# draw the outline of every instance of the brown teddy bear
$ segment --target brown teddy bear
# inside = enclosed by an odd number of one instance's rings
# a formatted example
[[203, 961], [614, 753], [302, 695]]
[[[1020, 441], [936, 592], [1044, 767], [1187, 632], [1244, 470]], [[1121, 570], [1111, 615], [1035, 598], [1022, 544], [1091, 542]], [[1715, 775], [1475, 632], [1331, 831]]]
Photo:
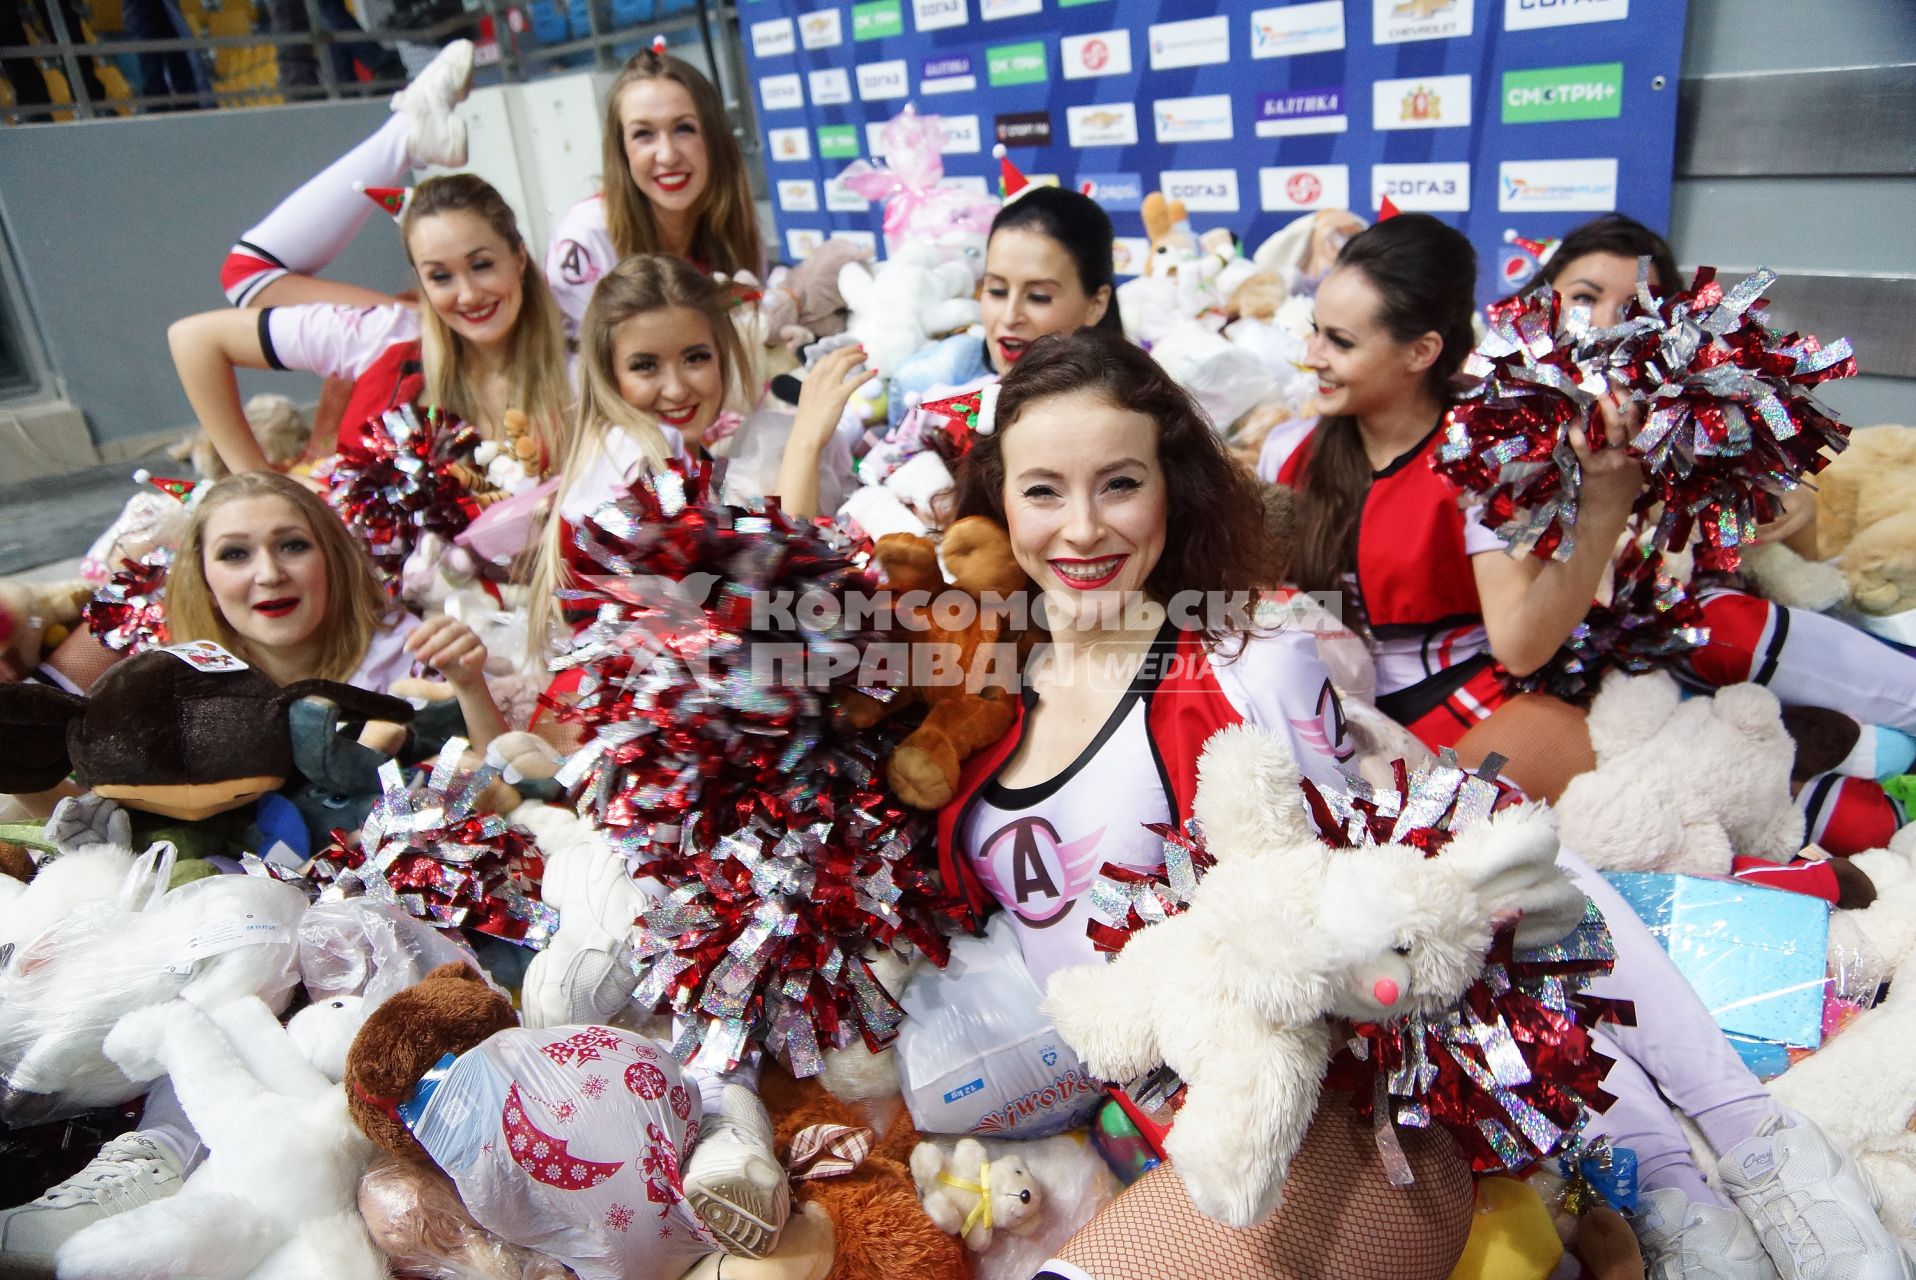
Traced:
[[[799, 1203], [824, 1207], [836, 1230], [836, 1259], [827, 1280], [969, 1280], [973, 1273], [969, 1256], [961, 1241], [939, 1230], [922, 1208], [909, 1166], [910, 1153], [921, 1139], [903, 1112], [902, 1100], [890, 1099], [897, 1113], [858, 1168], [848, 1175], [801, 1182], [796, 1188]], [[818, 1077], [799, 1081], [777, 1066], [765, 1068], [759, 1090], [773, 1120], [776, 1149], [784, 1159], [796, 1134], [814, 1124], [830, 1124], [858, 1128], [871, 1124], [869, 1117], [831, 1095]]]
[[[972, 689], [974, 665], [983, 653], [988, 663], [1001, 663], [1007, 655], [991, 646], [1025, 641], [1024, 633], [1013, 633], [1003, 611], [983, 608], [972, 611], [968, 624], [955, 630], [940, 626], [937, 599], [948, 585], [939, 567], [940, 549], [951, 578], [949, 586], [978, 600], [995, 596], [1007, 600], [1028, 589], [1028, 581], [1012, 556], [1008, 533], [986, 517], [959, 519], [944, 534], [941, 547], [918, 535], [890, 534], [879, 540], [874, 552], [895, 600], [902, 602], [908, 593], [924, 592], [932, 604], [900, 610], [898, 635], [911, 645], [954, 645], [966, 681], [935, 680], [910, 691], [931, 709], [923, 721], [894, 751], [886, 773], [895, 792], [908, 806], [935, 811], [951, 799], [962, 762], [976, 751], [997, 741], [1009, 728], [1014, 716], [1010, 693], [1001, 685], [1012, 673], [1000, 670], [1000, 683]], [[854, 723], [867, 724], [876, 718], [873, 708], [852, 708]]]
[[360, 1129], [378, 1146], [400, 1159], [427, 1160], [427, 1156], [395, 1111], [431, 1067], [446, 1053], [463, 1054], [495, 1033], [519, 1025], [509, 1001], [489, 986], [477, 972], [463, 963], [449, 963], [432, 970], [421, 982], [388, 998], [362, 1026], [348, 1052], [344, 1082], [350, 1113]]

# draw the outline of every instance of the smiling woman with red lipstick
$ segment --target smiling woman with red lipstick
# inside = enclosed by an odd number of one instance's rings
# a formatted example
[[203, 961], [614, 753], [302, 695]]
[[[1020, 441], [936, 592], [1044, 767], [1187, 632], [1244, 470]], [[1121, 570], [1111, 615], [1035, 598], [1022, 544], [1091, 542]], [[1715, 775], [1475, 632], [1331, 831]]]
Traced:
[[706, 77], [685, 61], [665, 53], [662, 38], [630, 59], [608, 91], [603, 129], [603, 192], [575, 204], [558, 223], [546, 256], [546, 270], [570, 335], [576, 333], [597, 282], [617, 263], [635, 254], [663, 253], [683, 258], [704, 272], [765, 274], [765, 263], [747, 171], [719, 95]]
[[494, 187], [473, 175], [458, 174], [430, 179], [411, 192], [399, 225], [424, 304], [416, 308], [396, 303], [369, 307], [309, 304], [201, 313], [176, 322], [167, 333], [182, 386], [223, 462], [234, 472], [268, 469], [268, 462], [244, 415], [235, 378], [235, 368], [297, 369], [355, 380], [340, 432], [342, 442], [356, 438], [367, 421], [390, 408], [413, 403], [434, 405], [479, 427], [490, 439], [504, 438], [504, 415], [512, 408], [524, 411], [549, 469], [563, 467], [568, 453], [564, 411], [571, 398], [557, 308], [518, 231], [514, 214]]
[[248, 472], [219, 481], [198, 502], [169, 576], [166, 604], [168, 632], [172, 642], [213, 641], [282, 685], [313, 678], [331, 679], [383, 694], [420, 664], [450, 683], [463, 714], [467, 739], [480, 751], [506, 728], [482, 676], [487, 650], [468, 626], [442, 614], [422, 623], [390, 602], [371, 563], [334, 512], [296, 481], [271, 472]]
[[[991, 421], [958, 469], [955, 516], [981, 515], [1005, 524], [1017, 563], [1042, 593], [1049, 639], [1033, 652], [1009, 733], [964, 763], [953, 800], [937, 816], [941, 875], [977, 919], [1002, 909], [1040, 991], [1060, 968], [1097, 960], [1086, 932], [1091, 886], [1104, 863], [1153, 872], [1163, 866], [1163, 841], [1144, 824], [1183, 822], [1191, 813], [1199, 754], [1212, 734], [1233, 724], [1255, 723], [1288, 741], [1304, 776], [1335, 785], [1345, 746], [1338, 700], [1309, 633], [1256, 629], [1247, 606], [1274, 575], [1256, 481], [1229, 453], [1188, 395], [1123, 335], [1093, 328], [1038, 339], [1005, 376]], [[1317, 1127], [1338, 1133], [1344, 1166], [1293, 1169], [1294, 1204], [1261, 1227], [1237, 1232], [1208, 1222], [1191, 1206], [1175, 1176], [1141, 1180], [1085, 1230], [1108, 1247], [1130, 1245], [1153, 1262], [1134, 1274], [1222, 1277], [1269, 1276], [1283, 1238], [1311, 1239], [1336, 1230], [1322, 1206], [1362, 1204], [1370, 1258], [1344, 1258], [1349, 1273], [1441, 1278], [1449, 1269], [1469, 1215], [1469, 1178], [1446, 1140], [1407, 1151], [1421, 1191], [1413, 1198], [1392, 1187], [1363, 1124], [1341, 1103], [1325, 1107]], [[1040, 1274], [1080, 1277], [1094, 1262], [1067, 1249], [1064, 1263]], [[1173, 1259], [1160, 1252], [1166, 1239], [1193, 1244]]]
[[916, 402], [971, 391], [1004, 375], [1040, 337], [1093, 325], [1122, 333], [1114, 290], [1113, 228], [1103, 209], [1086, 195], [1052, 186], [1026, 186], [994, 218], [987, 247], [980, 302], [983, 336], [968, 332], [950, 337], [907, 360], [890, 380], [890, 417], [894, 427], [901, 423]]

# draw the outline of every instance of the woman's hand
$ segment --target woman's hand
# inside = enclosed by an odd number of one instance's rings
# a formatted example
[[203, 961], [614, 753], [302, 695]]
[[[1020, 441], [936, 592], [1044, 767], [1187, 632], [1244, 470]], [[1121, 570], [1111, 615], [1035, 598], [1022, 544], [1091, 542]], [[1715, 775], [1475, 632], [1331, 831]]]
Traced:
[[865, 360], [865, 349], [858, 344], [836, 349], [818, 361], [803, 382], [791, 439], [813, 446], [814, 458], [831, 439], [852, 395], [879, 374], [875, 368], [853, 373]]
[[1619, 529], [1647, 483], [1641, 460], [1629, 453], [1626, 446], [1641, 424], [1641, 408], [1633, 403], [1622, 403], [1612, 393], [1597, 401], [1602, 426], [1601, 443], [1594, 445], [1584, 428], [1571, 428], [1570, 439], [1582, 473], [1579, 525], [1584, 524], [1584, 513], [1616, 523]]
[[852, 394], [879, 374], [877, 368], [855, 372], [866, 357], [862, 346], [850, 345], [834, 350], [815, 364], [803, 385], [792, 431], [787, 439], [773, 493], [786, 513], [798, 519], [810, 519], [818, 513], [820, 460], [835, 433]]
[[436, 671], [456, 688], [483, 682], [483, 671], [488, 656], [484, 645], [470, 627], [448, 615], [441, 614], [424, 621], [407, 639], [403, 649], [415, 655], [420, 662]]

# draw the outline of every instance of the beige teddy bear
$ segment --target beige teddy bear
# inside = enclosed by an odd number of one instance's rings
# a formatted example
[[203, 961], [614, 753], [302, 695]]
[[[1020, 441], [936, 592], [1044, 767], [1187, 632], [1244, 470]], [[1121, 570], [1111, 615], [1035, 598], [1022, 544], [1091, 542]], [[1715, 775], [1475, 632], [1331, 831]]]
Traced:
[[1836, 560], [1848, 580], [1855, 608], [1870, 614], [1885, 615], [1916, 608], [1916, 429], [1892, 425], [1860, 428], [1852, 432], [1849, 447], [1817, 476], [1818, 508], [1815, 529], [1816, 557]]

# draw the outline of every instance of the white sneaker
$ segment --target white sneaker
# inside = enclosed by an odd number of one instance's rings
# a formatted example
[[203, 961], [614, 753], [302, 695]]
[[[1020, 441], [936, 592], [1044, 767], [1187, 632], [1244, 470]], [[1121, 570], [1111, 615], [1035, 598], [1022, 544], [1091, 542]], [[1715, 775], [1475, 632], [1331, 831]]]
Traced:
[[471, 83], [475, 47], [469, 39], [458, 39], [445, 46], [408, 86], [393, 95], [390, 110], [405, 113], [409, 118], [408, 156], [416, 167], [439, 165], [450, 168], [462, 167], [467, 161], [467, 131], [465, 122], [453, 110], [467, 96]]
[[687, 1205], [732, 1255], [760, 1259], [771, 1252], [791, 1211], [789, 1183], [775, 1156], [771, 1121], [757, 1095], [743, 1085], [727, 1084], [719, 1112], [703, 1117], [701, 1133], [686, 1168], [683, 1187]]
[[55, 1254], [66, 1241], [92, 1223], [177, 1193], [183, 1182], [182, 1170], [168, 1146], [135, 1131], [108, 1141], [88, 1166], [28, 1204], [0, 1212], [0, 1273], [9, 1276], [53, 1276]]
[[1691, 1277], [1704, 1277], [1708, 1280], [1776, 1280], [1777, 1273], [1749, 1221], [1734, 1208], [1692, 1202], [1681, 1189], [1672, 1187], [1640, 1194], [1636, 1208], [1629, 1217], [1643, 1251], [1646, 1280], [1684, 1280]]
[[1880, 1199], [1864, 1171], [1841, 1153], [1811, 1121], [1785, 1108], [1777, 1119], [1767, 1121], [1757, 1134], [1722, 1154], [1718, 1169], [1726, 1190], [1749, 1219], [1784, 1280], [1907, 1280], [1916, 1272], [1876, 1214]]

